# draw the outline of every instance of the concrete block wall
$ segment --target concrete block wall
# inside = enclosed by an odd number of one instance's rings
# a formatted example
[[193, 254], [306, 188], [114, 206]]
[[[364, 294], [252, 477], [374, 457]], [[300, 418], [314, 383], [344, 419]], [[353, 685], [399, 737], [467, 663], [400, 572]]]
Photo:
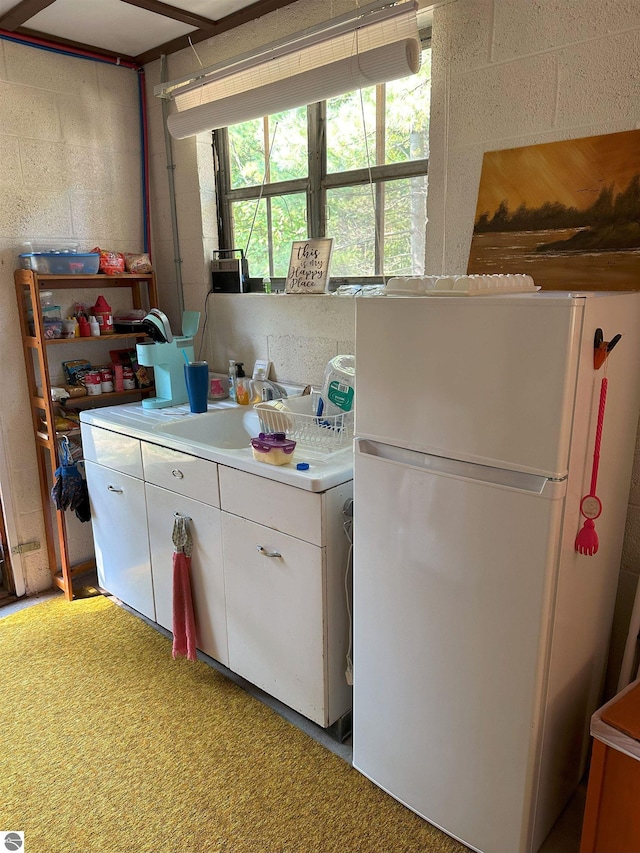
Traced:
[[[429, 272], [464, 273], [467, 264], [484, 152], [566, 139], [624, 131], [640, 127], [640, 91], [637, 71], [640, 60], [640, 4], [619, 0], [558, 0], [544, 3], [531, 0], [458, 0], [434, 9], [432, 73], [432, 95], [426, 267]], [[613, 630], [606, 694], [614, 693], [640, 570], [640, 436], [637, 444]]]
[[[39, 539], [42, 549], [11, 559], [27, 594], [50, 587], [35, 449], [31, 423], [13, 277], [21, 245], [26, 241], [75, 241], [84, 252], [98, 245], [123, 251], [142, 250], [141, 160], [137, 72], [121, 67], [58, 54], [0, 39], [0, 333], [2, 369], [0, 373], [0, 487], [11, 546]], [[90, 525], [82, 525], [71, 512], [69, 530], [73, 557], [79, 560], [93, 553]], [[83, 355], [76, 349], [67, 358]]]

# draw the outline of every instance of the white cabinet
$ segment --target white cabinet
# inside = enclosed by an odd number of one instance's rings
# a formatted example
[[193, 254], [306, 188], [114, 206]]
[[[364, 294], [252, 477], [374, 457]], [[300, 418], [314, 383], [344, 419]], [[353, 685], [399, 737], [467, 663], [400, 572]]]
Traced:
[[83, 422], [82, 427], [100, 586], [171, 632], [172, 628], [173, 528], [176, 513], [188, 517], [193, 541], [191, 580], [198, 649], [324, 728], [331, 725], [351, 710], [351, 688], [345, 677], [350, 630], [347, 598], [349, 542], [343, 528], [343, 508], [353, 495], [351, 480], [322, 492], [313, 492]]
[[322, 603], [324, 598], [323, 584], [325, 555], [324, 549], [231, 514], [223, 513], [224, 558], [227, 600], [227, 621], [229, 640], [229, 666], [235, 672], [312, 720], [325, 726], [325, 638]]
[[90, 461], [85, 460], [86, 476], [90, 498], [93, 532], [99, 585], [148, 618], [155, 620], [155, 610], [147, 527], [144, 487], [142, 480]]
[[320, 493], [307, 492], [223, 466], [219, 468], [229, 653], [229, 668], [324, 728], [330, 725], [351, 709], [351, 689], [345, 678], [349, 640], [349, 624], [345, 582], [349, 544], [343, 529], [342, 507], [352, 496], [351, 482]]

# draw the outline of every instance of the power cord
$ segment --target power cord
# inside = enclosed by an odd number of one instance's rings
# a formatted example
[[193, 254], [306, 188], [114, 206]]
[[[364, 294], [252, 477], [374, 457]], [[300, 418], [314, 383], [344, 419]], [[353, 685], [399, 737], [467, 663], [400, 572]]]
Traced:
[[353, 545], [353, 499], [348, 499], [343, 506], [343, 528], [350, 545], [347, 558], [347, 562], [344, 579], [345, 598], [348, 616], [349, 632], [349, 637], [348, 648], [346, 656], [346, 664], [345, 677], [348, 684], [353, 685], [352, 637], [352, 618], [350, 602], [349, 585], [349, 574], [352, 567]]

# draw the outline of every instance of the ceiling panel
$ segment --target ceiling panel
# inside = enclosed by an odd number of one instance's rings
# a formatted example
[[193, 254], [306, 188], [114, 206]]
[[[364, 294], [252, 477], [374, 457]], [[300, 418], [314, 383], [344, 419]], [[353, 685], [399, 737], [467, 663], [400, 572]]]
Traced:
[[194, 31], [193, 27], [117, 0], [57, 0], [53, 4], [32, 17], [25, 24], [29, 29], [130, 56], [135, 56], [165, 42]]
[[62, 44], [128, 59], [133, 59], [142, 64], [187, 47], [190, 41], [194, 44], [291, 4], [294, 0], [170, 0], [48, 0], [0, 0], [0, 28], [19, 35], [34, 36]]

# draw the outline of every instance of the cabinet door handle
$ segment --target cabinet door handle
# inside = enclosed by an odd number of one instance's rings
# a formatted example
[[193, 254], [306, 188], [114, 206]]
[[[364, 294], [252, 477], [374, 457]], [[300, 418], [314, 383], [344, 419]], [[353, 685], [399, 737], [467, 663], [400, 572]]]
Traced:
[[280, 552], [276, 551], [269, 551], [261, 545], [257, 545], [257, 549], [263, 556], [275, 558], [281, 558], [282, 556]]
[[116, 487], [112, 485], [108, 485], [107, 487], [109, 491], [120, 494], [122, 494], [124, 489]]
[[175, 478], [180, 479], [184, 478], [184, 476], [183, 472], [179, 469], [172, 469], [172, 474]]

